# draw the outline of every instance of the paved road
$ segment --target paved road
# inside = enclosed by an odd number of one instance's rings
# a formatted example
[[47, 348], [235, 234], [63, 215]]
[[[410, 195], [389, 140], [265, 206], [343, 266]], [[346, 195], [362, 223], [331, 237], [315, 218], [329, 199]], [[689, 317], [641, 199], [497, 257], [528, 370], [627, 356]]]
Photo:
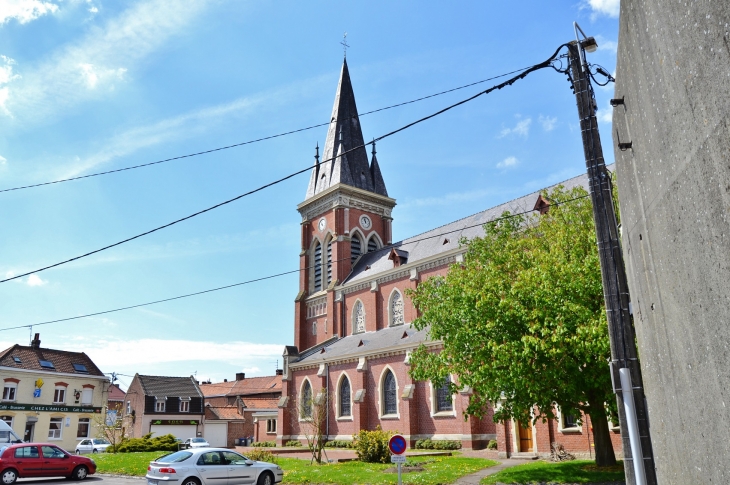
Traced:
[[68, 484], [81, 485], [146, 485], [144, 477], [133, 477], [110, 475], [97, 475], [95, 474], [82, 481], [69, 481], [62, 477], [58, 478], [35, 478], [19, 479], [17, 482], [18, 485], [26, 484], [39, 485], [64, 485]]

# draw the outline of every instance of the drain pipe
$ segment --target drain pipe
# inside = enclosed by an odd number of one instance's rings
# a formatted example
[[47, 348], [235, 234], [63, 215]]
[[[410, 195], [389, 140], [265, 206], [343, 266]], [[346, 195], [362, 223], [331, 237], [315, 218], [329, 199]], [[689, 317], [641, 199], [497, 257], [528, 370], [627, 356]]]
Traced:
[[646, 485], [644, 465], [639, 432], [636, 416], [633, 387], [629, 367], [619, 369], [621, 388], [626, 419], [629, 435], [633, 466], [635, 474], [636, 485]]

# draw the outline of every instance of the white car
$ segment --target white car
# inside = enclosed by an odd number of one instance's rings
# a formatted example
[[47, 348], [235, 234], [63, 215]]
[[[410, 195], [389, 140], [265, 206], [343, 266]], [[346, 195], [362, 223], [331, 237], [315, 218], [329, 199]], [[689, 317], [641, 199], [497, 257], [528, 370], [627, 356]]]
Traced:
[[218, 448], [200, 449], [182, 450], [159, 458], [151, 463], [146, 474], [147, 485], [242, 485], [246, 484], [271, 485], [283, 481], [283, 470], [277, 464], [249, 460], [244, 456], [228, 449]]
[[79, 442], [76, 447], [75, 454], [92, 453], [96, 453], [105, 452], [108, 447], [110, 446], [110, 442], [105, 439], [98, 439], [85, 439]]
[[203, 438], [189, 438], [183, 442], [183, 448], [209, 448], [211, 445]]

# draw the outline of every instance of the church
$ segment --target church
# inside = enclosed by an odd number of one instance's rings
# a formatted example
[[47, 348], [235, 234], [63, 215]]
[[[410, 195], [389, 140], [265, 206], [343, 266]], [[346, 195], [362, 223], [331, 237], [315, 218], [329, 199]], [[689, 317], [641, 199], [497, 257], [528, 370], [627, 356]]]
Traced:
[[[463, 414], [472, 393], [467, 387], [452, 395], [447, 387], [413, 379], [408, 374], [410, 353], [422, 344], [438, 352], [441, 344], [410, 325], [418, 313], [405, 293], [430, 277], [447, 274], [450, 266], [463, 260], [466, 248], [459, 245], [460, 239], [483, 235], [483, 224], [506, 212], [545, 211], [548, 203], [536, 192], [398, 242], [392, 242], [392, 213], [397, 201], [388, 194], [374, 148], [368, 157], [348, 69], [344, 61], [321, 160], [318, 151], [304, 200], [297, 208], [301, 216], [300, 288], [295, 300], [294, 343], [284, 349], [282, 395], [278, 405], [277, 445], [281, 446], [292, 440], [305, 441], [307, 414], [312, 412], [311, 406], [329, 396], [324, 425], [327, 440], [349, 440], [361, 430], [383, 429], [403, 434], [412, 448], [421, 439], [460, 441], [463, 448], [484, 449], [490, 440], [498, 440], [500, 455], [507, 456], [517, 453], [549, 454], [550, 441], [564, 441], [555, 437], [564, 431], [571, 451], [590, 453], [589, 420], [580, 425], [566, 419], [521, 428], [514, 423], [494, 424], [491, 410], [480, 419]], [[567, 190], [577, 185], [588, 187], [585, 175], [561, 183]]]

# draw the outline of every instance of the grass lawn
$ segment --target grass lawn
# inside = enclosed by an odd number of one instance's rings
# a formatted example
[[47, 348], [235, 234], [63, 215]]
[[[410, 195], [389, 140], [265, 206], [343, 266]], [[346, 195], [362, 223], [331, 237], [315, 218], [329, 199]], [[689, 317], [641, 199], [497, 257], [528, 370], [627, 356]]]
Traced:
[[[393, 485], [397, 483], [397, 473], [383, 473], [386, 469], [396, 466], [392, 464], [369, 464], [355, 461], [323, 465], [310, 465], [309, 461], [292, 458], [278, 457], [276, 461], [284, 471], [284, 483], [299, 484], [338, 484], [347, 483], [352, 484]], [[459, 456], [445, 457], [425, 457], [410, 458], [407, 464], [416, 463], [423, 465], [424, 472], [403, 473], [403, 484], [432, 485], [450, 483], [460, 477], [494, 465], [495, 461], [477, 458], [464, 458]], [[139, 476], [144, 476], [150, 461], [165, 454], [164, 452], [151, 452], [147, 453], [125, 453], [92, 455], [97, 464], [97, 473]]]
[[481, 485], [490, 485], [499, 482], [511, 484], [531, 484], [535, 482], [576, 483], [582, 483], [616, 481], [624, 480], [623, 462], [619, 462], [615, 467], [601, 468], [596, 467], [595, 462], [587, 460], [576, 460], [558, 463], [539, 461], [511, 467], [496, 474], [486, 477], [481, 481]]
[[[380, 464], [364, 463], [356, 461], [325, 465], [310, 465], [308, 461], [290, 458], [279, 458], [277, 462], [285, 472], [283, 483], [300, 484], [346, 484], [392, 485], [397, 483], [397, 473], [382, 473], [387, 469], [396, 466], [392, 464]], [[498, 462], [479, 458], [447, 457], [415, 457], [408, 460], [408, 464], [422, 463], [424, 471], [411, 473], [402, 473], [402, 479], [404, 484], [425, 485], [451, 483], [460, 477], [494, 465]]]

